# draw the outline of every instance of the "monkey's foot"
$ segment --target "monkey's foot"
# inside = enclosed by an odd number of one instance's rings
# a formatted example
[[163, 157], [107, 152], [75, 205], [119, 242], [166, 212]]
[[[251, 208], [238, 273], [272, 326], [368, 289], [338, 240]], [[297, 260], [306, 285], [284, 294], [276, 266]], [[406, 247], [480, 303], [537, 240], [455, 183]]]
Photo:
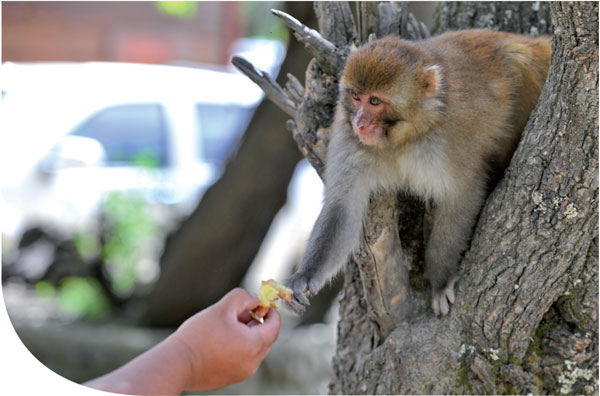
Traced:
[[437, 292], [433, 290], [432, 303], [432, 307], [433, 311], [436, 316], [445, 315], [449, 313], [450, 304], [454, 304], [455, 300], [454, 286], [458, 278], [453, 278], [447, 283], [446, 287]]
[[301, 316], [306, 310], [306, 308], [310, 305], [309, 296], [313, 296], [317, 294], [318, 290], [314, 281], [309, 279], [306, 275], [297, 272], [290, 277], [285, 283], [286, 286], [294, 291], [290, 302], [285, 303], [286, 307], [294, 313]]

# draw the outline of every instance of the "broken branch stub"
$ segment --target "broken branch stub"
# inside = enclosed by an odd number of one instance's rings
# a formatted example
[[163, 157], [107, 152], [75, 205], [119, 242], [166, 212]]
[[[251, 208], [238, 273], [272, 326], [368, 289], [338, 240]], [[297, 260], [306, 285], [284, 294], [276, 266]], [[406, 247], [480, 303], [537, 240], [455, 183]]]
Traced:
[[270, 11], [276, 16], [282, 19], [285, 25], [290, 28], [299, 42], [303, 43], [310, 54], [317, 59], [322, 69], [327, 73], [336, 76], [340, 73], [344, 66], [347, 52], [340, 49], [330, 42], [322, 37], [320, 33], [306, 26], [290, 15], [278, 10], [274, 9]]
[[286, 82], [286, 86], [285, 90], [288, 95], [297, 105], [301, 103], [305, 90], [299, 80], [292, 74], [288, 73], [287, 75], [288, 81]]
[[246, 75], [264, 91], [266, 96], [275, 104], [287, 114], [294, 118], [296, 111], [296, 105], [292, 99], [288, 95], [281, 86], [271, 79], [267, 73], [258, 69], [248, 61], [241, 57], [235, 56], [232, 60], [233, 65]]

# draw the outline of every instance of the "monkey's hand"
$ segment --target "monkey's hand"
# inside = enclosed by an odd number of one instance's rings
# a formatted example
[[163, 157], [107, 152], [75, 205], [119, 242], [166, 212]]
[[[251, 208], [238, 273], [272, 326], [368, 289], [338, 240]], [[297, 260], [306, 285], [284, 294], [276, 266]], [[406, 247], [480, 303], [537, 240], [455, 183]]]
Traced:
[[296, 272], [285, 282], [285, 286], [293, 290], [291, 301], [284, 303], [290, 310], [298, 315], [302, 315], [310, 304], [309, 300], [309, 296], [314, 296], [318, 293], [319, 289], [316, 281], [307, 274], [300, 272]]
[[450, 279], [446, 285], [442, 289], [438, 290], [432, 290], [432, 307], [433, 311], [436, 316], [445, 315], [449, 313], [449, 306], [455, 302], [455, 297], [454, 286], [458, 278], [454, 277], [455, 278]]

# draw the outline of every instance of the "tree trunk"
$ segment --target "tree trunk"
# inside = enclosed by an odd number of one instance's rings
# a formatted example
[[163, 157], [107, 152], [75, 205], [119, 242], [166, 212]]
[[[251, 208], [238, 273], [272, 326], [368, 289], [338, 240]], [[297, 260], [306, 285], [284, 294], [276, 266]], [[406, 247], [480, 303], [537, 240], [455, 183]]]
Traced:
[[433, 32], [436, 34], [451, 30], [471, 28], [481, 28], [525, 34], [536, 36], [542, 34], [548, 34], [552, 33], [552, 27], [549, 3], [545, 2], [539, 2], [535, 4], [528, 2], [443, 2], [438, 5], [434, 17], [434, 27]]
[[[191, 315], [217, 301], [229, 290], [239, 285], [247, 269], [252, 262], [274, 217], [285, 202], [288, 185], [296, 165], [301, 157], [285, 128], [287, 117], [270, 102], [265, 100], [258, 108], [245, 134], [236, 156], [229, 162], [223, 175], [205, 194], [198, 206], [175, 233], [168, 238], [161, 260], [161, 275], [148, 301], [144, 321], [149, 325], [175, 327]], [[303, 73], [310, 58], [299, 43], [292, 40], [280, 72], [282, 78], [288, 73], [299, 75]], [[291, 2], [287, 7], [305, 21], [315, 20], [309, 3]]]
[[[424, 207], [400, 195], [378, 194], [371, 197], [369, 215], [363, 227], [363, 242], [346, 267], [344, 289], [340, 303], [337, 349], [333, 362], [335, 374], [330, 386], [331, 393], [409, 394], [420, 393], [597, 393], [598, 327], [598, 3], [552, 3], [550, 7], [554, 24], [553, 51], [548, 79], [509, 168], [483, 207], [470, 247], [462, 260], [456, 303], [447, 317], [435, 318], [429, 308], [429, 292], [423, 286], [422, 272]], [[303, 154], [321, 171], [335, 99], [339, 59], [344, 59], [346, 46], [356, 37], [394, 33], [406, 38], [421, 38], [428, 34], [399, 4], [360, 2], [358, 33], [350, 23], [336, 31], [326, 21], [346, 19], [351, 10], [343, 3], [318, 3], [315, 7], [325, 37], [335, 48], [318, 41], [323, 39], [287, 23], [306, 46], [319, 48], [307, 71], [306, 92], [290, 125]], [[475, 27], [486, 27], [532, 34], [549, 33], [548, 3], [449, 3], [438, 9], [437, 29]]]

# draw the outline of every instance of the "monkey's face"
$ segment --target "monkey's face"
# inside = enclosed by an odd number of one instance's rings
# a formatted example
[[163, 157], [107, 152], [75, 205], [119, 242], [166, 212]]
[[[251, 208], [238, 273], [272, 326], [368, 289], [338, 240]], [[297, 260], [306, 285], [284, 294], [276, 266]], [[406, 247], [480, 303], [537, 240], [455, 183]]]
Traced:
[[411, 142], [428, 128], [432, 119], [429, 102], [437, 95], [440, 78], [440, 68], [431, 64], [426, 54], [417, 46], [394, 37], [388, 37], [365, 45], [350, 54], [340, 81], [340, 95], [347, 122], [351, 124], [353, 133], [363, 145], [378, 150], [394, 150]]
[[350, 89], [347, 92], [351, 109], [350, 114], [351, 114], [350, 121], [354, 132], [362, 144], [370, 146], [375, 145], [381, 141], [387, 134], [387, 128], [390, 126], [385, 117], [386, 112], [389, 107], [389, 100], [381, 95], [377, 95], [370, 93], [360, 93]]

